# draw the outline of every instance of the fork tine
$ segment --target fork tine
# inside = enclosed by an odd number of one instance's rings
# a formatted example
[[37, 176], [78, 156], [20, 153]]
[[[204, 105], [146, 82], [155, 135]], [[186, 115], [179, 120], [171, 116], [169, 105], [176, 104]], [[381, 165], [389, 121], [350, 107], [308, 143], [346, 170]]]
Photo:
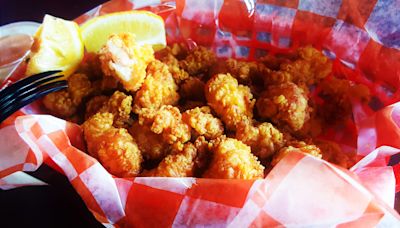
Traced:
[[7, 87], [0, 90], [0, 97], [4, 97], [3, 96], [11, 91], [15, 90], [20, 87], [24, 85], [27, 85], [33, 82], [42, 78], [56, 74], [61, 72], [60, 70], [56, 70], [54, 71], [50, 71], [44, 72], [30, 76], [19, 81], [18, 81], [11, 85]]
[[51, 81], [60, 78], [64, 76], [62, 75], [57, 75], [55, 76], [45, 77], [33, 82], [33, 83], [22, 86], [18, 88], [14, 91], [9, 90], [11, 91], [9, 93], [2, 97], [0, 97], [0, 107], [6, 102], [12, 101], [12, 100], [17, 98], [17, 97], [22, 95], [28, 92], [36, 87]]
[[10, 99], [4, 102], [0, 105], [0, 110], [4, 111], [15, 102], [17, 102], [25, 97], [29, 96], [32, 94], [34, 94], [41, 90], [43, 88], [50, 88], [54, 85], [62, 85], [67, 82], [65, 80], [63, 81], [57, 81], [46, 83], [48, 84], [39, 85], [33, 88], [28, 91], [24, 91], [24, 92], [20, 94], [16, 94], [16, 96], [14, 99]]
[[12, 103], [8, 106], [4, 106], [5, 109], [1, 108], [0, 118], [0, 122], [1, 122], [16, 111], [30, 103], [50, 93], [55, 92], [68, 87], [67, 82], [68, 81], [62, 80], [64, 81], [60, 81], [49, 83], [40, 87], [37, 87], [37, 89], [32, 91], [24, 96], [25, 97], [18, 97], [20, 98], [13, 103]]

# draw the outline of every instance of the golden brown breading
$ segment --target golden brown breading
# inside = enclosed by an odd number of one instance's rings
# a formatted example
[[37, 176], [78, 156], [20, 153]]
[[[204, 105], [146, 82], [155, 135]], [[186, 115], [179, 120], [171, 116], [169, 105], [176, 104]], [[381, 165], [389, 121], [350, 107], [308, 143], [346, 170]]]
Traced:
[[121, 82], [126, 90], [131, 91], [136, 91], [141, 87], [146, 75], [146, 68], [149, 63], [154, 60], [154, 53], [151, 45], [147, 44], [143, 45], [138, 45], [135, 41], [134, 35], [129, 33], [122, 33], [120, 34], [112, 34], [99, 52], [102, 71], [107, 76], [111, 76]]
[[136, 120], [129, 129], [129, 131], [136, 142], [144, 158], [152, 160], [158, 160], [164, 158], [170, 151], [170, 145], [163, 138], [162, 134], [157, 134], [151, 131], [150, 127], [146, 125], [141, 125]]
[[197, 150], [195, 146], [191, 143], [186, 143], [181, 151], [174, 151], [169, 155], [168, 155], [161, 161], [157, 167], [151, 170], [142, 172], [142, 176], [146, 176], [173, 177], [192, 177], [194, 174], [195, 164], [194, 160], [195, 160], [197, 154]]
[[172, 49], [166, 49], [171, 51], [167, 51], [161, 54], [162, 55], [159, 59], [168, 66], [168, 68], [174, 79], [177, 84], [179, 84], [184, 80], [186, 80], [189, 76], [189, 74], [184, 70], [180, 68], [178, 59], [171, 53]]
[[205, 101], [205, 95], [204, 93], [205, 83], [198, 78], [196, 77], [189, 77], [187, 80], [183, 81], [183, 82], [180, 86], [179, 92], [181, 97], [187, 100], [200, 101]]
[[90, 117], [95, 114], [106, 104], [109, 99], [109, 97], [101, 95], [100, 96], [96, 96], [92, 98], [86, 103], [85, 108], [85, 120], [86, 120]]
[[278, 153], [275, 153], [275, 154], [271, 163], [272, 166], [274, 166], [289, 153], [294, 151], [308, 154], [318, 158], [322, 158], [321, 150], [320, 150], [316, 145], [307, 143], [303, 141], [292, 141], [287, 144], [287, 146], [280, 149]]
[[206, 140], [204, 136], [201, 136], [197, 138], [193, 144], [194, 144], [197, 150], [197, 155], [195, 161], [195, 176], [200, 178], [208, 167], [211, 159], [211, 144]]
[[167, 143], [171, 144], [178, 143], [182, 144], [190, 140], [191, 136], [191, 130], [189, 125], [185, 124], [182, 120], [182, 116], [178, 108], [171, 106], [167, 105], [162, 107], [158, 110], [148, 109], [142, 109], [139, 115], [139, 124], [144, 125], [150, 126], [151, 131], [157, 134], [162, 134], [163, 138]]
[[134, 112], [139, 113], [142, 108], [154, 109], [154, 110], [158, 109], [163, 105], [176, 105], [179, 100], [178, 87], [175, 82], [171, 74], [168, 69], [168, 66], [161, 62], [157, 60], [155, 60], [148, 65], [147, 72], [147, 77], [145, 81], [140, 89], [136, 94], [134, 104]]
[[189, 110], [182, 114], [182, 118], [183, 122], [190, 126], [192, 128], [193, 136], [195, 137], [200, 136], [204, 136], [208, 139], [213, 139], [224, 134], [224, 129], [221, 121], [217, 118], [212, 115], [210, 107], [204, 106], [200, 108], [199, 107]]
[[207, 48], [201, 46], [197, 46], [199, 47], [196, 47], [187, 55], [185, 59], [180, 61], [179, 63], [181, 68], [182, 68], [190, 74], [188, 75], [196, 75], [204, 73], [207, 73], [213, 64], [215, 64], [217, 60], [215, 55], [212, 51], [207, 49]]
[[311, 110], [308, 105], [308, 98], [306, 92], [301, 88], [293, 83], [289, 82], [283, 84], [277, 85], [273, 85], [267, 88], [267, 90], [261, 94], [258, 100], [256, 105], [259, 116], [263, 118], [268, 118], [278, 125], [282, 125], [286, 124], [288, 126], [294, 131], [301, 129], [306, 121], [310, 118], [310, 114], [309, 114]]
[[100, 112], [109, 112], [113, 114], [114, 118], [114, 126], [119, 127], [123, 127], [129, 122], [130, 114], [132, 110], [132, 96], [124, 94], [124, 93], [119, 91], [115, 91], [113, 95], [111, 96], [107, 102], [99, 111]]
[[248, 62], [240, 61], [233, 59], [229, 59], [225, 61], [226, 65], [227, 71], [241, 83], [245, 84], [249, 84], [252, 80], [251, 76], [252, 70], [253, 69], [257, 67], [255, 62]]
[[130, 177], [138, 175], [141, 169], [142, 157], [138, 147], [131, 136], [126, 129], [113, 127], [114, 114], [107, 112], [101, 112], [103, 113], [98, 113], [91, 117], [82, 125], [85, 139], [87, 144], [89, 154], [97, 158], [104, 167], [111, 173], [120, 177]]
[[88, 77], [84, 74], [72, 74], [68, 79], [68, 91], [72, 100], [73, 103], [77, 106], [79, 106], [84, 98], [87, 96], [92, 94], [93, 92], [92, 84]]
[[323, 80], [319, 85], [321, 89], [320, 93], [318, 94], [325, 102], [317, 108], [319, 114], [327, 123], [334, 124], [347, 119], [351, 116], [352, 112], [352, 104], [351, 100], [355, 99], [363, 101], [368, 101], [369, 96], [370, 98], [369, 90], [366, 86], [359, 84], [353, 84], [349, 81], [344, 79], [340, 79], [334, 77]]
[[205, 95], [209, 106], [213, 109], [226, 125], [227, 129], [231, 130], [235, 130], [237, 125], [242, 121], [247, 119], [251, 119], [253, 115], [253, 109], [255, 101], [249, 87], [241, 85], [239, 85], [237, 80], [229, 74], [218, 74], [213, 77], [207, 82], [205, 90]]
[[241, 141], [247, 145], [251, 147], [252, 153], [256, 155], [260, 159], [264, 159], [268, 158], [284, 146], [285, 140], [283, 133], [281, 132], [270, 123], [266, 122], [253, 126], [253, 123], [245, 121], [239, 124], [236, 131], [236, 136], [235, 138]]
[[221, 138], [214, 141], [214, 145], [212, 147], [212, 159], [209, 167], [202, 177], [209, 178], [239, 179], [256, 179], [264, 177], [264, 168], [257, 159], [251, 152], [251, 148], [240, 141], [232, 138]]
[[265, 86], [287, 82], [293, 82], [297, 84], [306, 83], [304, 84], [310, 85], [318, 83], [322, 79], [326, 77], [331, 73], [332, 69], [332, 62], [318, 50], [310, 46], [306, 46], [298, 49], [297, 52], [297, 59], [293, 61], [289, 62], [285, 62], [281, 63], [279, 71], [275, 71], [271, 73], [270, 77], [265, 77]]
[[77, 107], [73, 102], [68, 91], [66, 90], [62, 90], [60, 91], [54, 92], [47, 95], [42, 100], [44, 105], [50, 112], [56, 116], [63, 118], [67, 118], [70, 117], [76, 113], [77, 109]]

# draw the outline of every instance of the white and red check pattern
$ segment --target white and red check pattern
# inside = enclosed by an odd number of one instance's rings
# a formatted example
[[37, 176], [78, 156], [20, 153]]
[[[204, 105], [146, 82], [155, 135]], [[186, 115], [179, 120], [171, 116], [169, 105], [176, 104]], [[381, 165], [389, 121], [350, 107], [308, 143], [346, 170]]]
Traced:
[[[293, 153], [287, 156], [262, 180], [251, 181], [190, 178], [117, 178], [109, 174], [96, 160], [85, 153], [81, 127], [47, 115], [23, 115], [29, 113], [41, 113], [40, 106], [31, 105], [16, 113], [0, 125], [0, 188], [5, 189], [27, 185], [46, 184], [18, 171], [35, 171], [43, 162], [66, 175], [89, 209], [101, 223], [107, 226], [161, 227], [168, 226], [179, 227], [183, 226], [254, 227], [306, 226], [339, 227], [389, 227], [399, 225], [400, 217], [393, 209], [395, 192], [400, 190], [400, 166], [387, 166], [390, 156], [399, 153], [400, 143], [400, 110], [399, 95], [400, 53], [398, 14], [381, 18], [382, 12], [392, 13], [398, 3], [393, 0], [356, 1], [346, 0], [265, 0], [251, 1], [213, 0], [197, 1], [187, 0], [167, 1], [113, 0], [92, 10], [75, 20], [80, 23], [96, 16], [112, 12], [142, 8], [158, 13], [165, 19], [169, 42], [191, 39], [198, 44], [209, 46], [220, 56], [252, 59], [280, 49], [293, 49], [305, 44], [311, 44], [324, 50], [326, 54], [335, 59], [334, 70], [357, 82], [362, 82], [371, 88], [375, 103], [366, 106], [354, 105], [354, 121], [341, 131], [327, 135], [349, 148], [356, 148], [363, 159], [348, 171], [324, 161], [299, 153]], [[12, 82], [22, 75], [16, 74], [4, 84]]]

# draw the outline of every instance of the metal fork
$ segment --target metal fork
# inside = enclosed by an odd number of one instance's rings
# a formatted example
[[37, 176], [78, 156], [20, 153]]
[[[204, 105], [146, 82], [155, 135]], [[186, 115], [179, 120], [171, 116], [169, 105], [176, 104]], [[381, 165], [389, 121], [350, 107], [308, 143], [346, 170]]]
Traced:
[[12, 114], [21, 108], [46, 95], [53, 92], [61, 90], [68, 87], [67, 82], [63, 77], [65, 76], [58, 74], [62, 71], [49, 71], [30, 76], [24, 79], [20, 80], [13, 84], [1, 90], [0, 91], [0, 123]]

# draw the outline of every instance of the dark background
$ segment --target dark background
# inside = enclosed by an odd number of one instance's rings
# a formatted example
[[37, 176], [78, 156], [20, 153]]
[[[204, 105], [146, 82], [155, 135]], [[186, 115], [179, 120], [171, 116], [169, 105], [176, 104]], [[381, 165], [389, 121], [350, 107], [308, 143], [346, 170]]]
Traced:
[[104, 0], [0, 0], [0, 25], [8, 24], [9, 23], [19, 21], [32, 21], [41, 22], [45, 14], [49, 14], [58, 17], [69, 20], [74, 19], [82, 14], [99, 5], [107, 1]]
[[[50, 186], [30, 187], [24, 187], [6, 191], [0, 190], [0, 227], [102, 227], [87, 209], [84, 203], [65, 177], [46, 166], [42, 166], [36, 172], [30, 173], [34, 176], [46, 182]], [[66, 19], [73, 19], [102, 3], [107, 2], [104, 0], [0, 0], [0, 25], [4, 25], [10, 23], [20, 21], [32, 21], [41, 22], [45, 14], [48, 14]]]

